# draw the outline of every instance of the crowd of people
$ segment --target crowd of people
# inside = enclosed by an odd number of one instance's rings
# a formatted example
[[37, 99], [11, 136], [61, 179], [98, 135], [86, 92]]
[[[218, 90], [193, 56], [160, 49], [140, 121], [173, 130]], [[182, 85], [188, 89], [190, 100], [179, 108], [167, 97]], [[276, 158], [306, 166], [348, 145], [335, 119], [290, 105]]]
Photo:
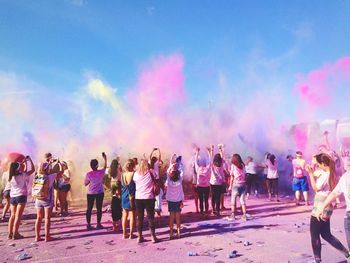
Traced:
[[[102, 153], [103, 163], [101, 167], [97, 158], [90, 161], [91, 171], [86, 173], [84, 181], [87, 191], [86, 227], [88, 231], [95, 229], [103, 229], [102, 220], [105, 193], [104, 178], [107, 173], [111, 179], [108, 187], [111, 192], [111, 212], [114, 231], [121, 225], [123, 238], [136, 239], [138, 243], [144, 242], [143, 231], [145, 210], [153, 244], [160, 241], [156, 235], [155, 214], [160, 217], [163, 210], [163, 197], [165, 197], [169, 214], [169, 239], [181, 238], [181, 214], [184, 198], [184, 175], [185, 171], [181, 156], [173, 155], [164, 170], [160, 149], [154, 148], [149, 157], [127, 159], [123, 167], [119, 157], [112, 160], [107, 171], [107, 154]], [[259, 178], [256, 169], [266, 169], [265, 182], [269, 201], [279, 202], [279, 177], [277, 157], [266, 152], [263, 163], [257, 164], [250, 155], [245, 162], [237, 152], [227, 161], [225, 157], [223, 144], [218, 144], [216, 153], [214, 145], [205, 148], [205, 154], [201, 154], [199, 147], [195, 147], [193, 158], [193, 177], [191, 181], [195, 199], [196, 210], [204, 220], [212, 215], [218, 217], [222, 214], [224, 193], [231, 195], [231, 214], [225, 218], [229, 220], [237, 220], [238, 210], [237, 202], [239, 201], [242, 221], [249, 220], [247, 201], [251, 193], [259, 195]], [[343, 148], [339, 157], [334, 151], [320, 147], [319, 152], [313, 156], [310, 164], [305, 160], [301, 151], [297, 151], [294, 157], [288, 156], [293, 167], [291, 188], [295, 193], [295, 201], [297, 206], [301, 204], [302, 196], [305, 205], [309, 205], [309, 192], [311, 188], [315, 193], [310, 221], [310, 233], [315, 262], [321, 262], [321, 237], [342, 253], [350, 263], [349, 250], [330, 232], [330, 219], [334, 208], [333, 201], [343, 193], [345, 197], [347, 210], [344, 224], [348, 245], [350, 246], [350, 172], [350, 149]], [[71, 189], [69, 168], [66, 162], [53, 158], [49, 152], [36, 170], [31, 157], [20, 155], [9, 163], [2, 177], [5, 184], [3, 195], [5, 203], [1, 219], [5, 222], [6, 214], [10, 208], [10, 217], [8, 223], [8, 239], [23, 239], [19, 231], [21, 218], [27, 202], [29, 178], [34, 174], [31, 185], [31, 195], [35, 200], [35, 206], [37, 213], [35, 225], [35, 241], [42, 241], [41, 229], [42, 221], [45, 221], [45, 240], [50, 242], [53, 238], [50, 234], [50, 224], [53, 208], [59, 206], [61, 216], [68, 215], [67, 193]], [[92, 211], [96, 205], [96, 227], [91, 223]], [[211, 196], [211, 211], [209, 205], [209, 197]]]

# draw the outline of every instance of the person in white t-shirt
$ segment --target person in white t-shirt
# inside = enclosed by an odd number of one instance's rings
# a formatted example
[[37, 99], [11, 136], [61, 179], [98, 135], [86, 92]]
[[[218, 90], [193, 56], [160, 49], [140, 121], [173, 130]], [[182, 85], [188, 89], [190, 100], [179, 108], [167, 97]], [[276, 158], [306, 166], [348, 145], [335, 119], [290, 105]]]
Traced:
[[[309, 175], [311, 185], [316, 194], [314, 198], [314, 204], [310, 221], [310, 230], [313, 253], [316, 263], [321, 262], [321, 241], [320, 236], [345, 256], [347, 260], [350, 260], [350, 256], [349, 252], [338, 239], [331, 234], [330, 227], [330, 220], [333, 210], [333, 206], [330, 204], [325, 207], [325, 201], [330, 192], [336, 187], [336, 177], [334, 161], [332, 159], [328, 154], [322, 153], [315, 156], [317, 162], [319, 166], [320, 171], [316, 173], [311, 167], [307, 167], [307, 171]], [[320, 210], [322, 214], [322, 220], [318, 220]]]
[[154, 213], [155, 201], [155, 197], [153, 191], [153, 185], [155, 178], [150, 172], [148, 163], [146, 159], [141, 159], [136, 172], [135, 173], [133, 179], [136, 185], [135, 201], [136, 205], [137, 218], [137, 222], [138, 238], [137, 242], [140, 243], [144, 241], [142, 232], [143, 230], [144, 212], [146, 209], [149, 226], [151, 233], [152, 242], [155, 243], [159, 241], [156, 236], [155, 231]]
[[173, 230], [174, 220], [176, 221], [177, 229], [177, 238], [180, 238], [180, 234], [181, 222], [180, 218], [182, 202], [184, 198], [183, 185], [182, 187], [183, 175], [183, 171], [177, 168], [180, 166], [176, 163], [172, 164], [168, 170], [166, 184], [166, 197], [168, 205], [168, 210], [170, 214], [169, 219], [170, 239], [173, 239]]
[[321, 219], [325, 209], [338, 197], [342, 194], [344, 195], [346, 203], [346, 215], [344, 219], [344, 225], [347, 242], [349, 249], [350, 247], [350, 144], [349, 146], [341, 150], [341, 156], [343, 163], [345, 172], [340, 179], [338, 183], [332, 192], [328, 196], [324, 202], [322, 206], [318, 212], [315, 216], [320, 220]]
[[103, 179], [106, 172], [107, 162], [107, 158], [105, 153], [103, 151], [102, 156], [104, 160], [104, 165], [102, 169], [98, 169], [99, 164], [96, 159], [90, 160], [90, 166], [92, 170], [86, 174], [84, 184], [88, 186], [87, 199], [87, 209], [86, 214], [87, 226], [87, 230], [92, 230], [93, 228], [91, 225], [91, 215], [95, 200], [96, 200], [97, 218], [97, 224], [96, 229], [104, 229], [101, 223], [102, 215], [102, 208], [104, 196]]
[[272, 193], [276, 194], [275, 195], [276, 201], [279, 202], [278, 193], [278, 177], [279, 179], [278, 170], [278, 164], [275, 155], [271, 154], [270, 153], [267, 159], [266, 158], [267, 176], [267, 186], [268, 190], [269, 200], [272, 201]]
[[[10, 217], [8, 227], [8, 239], [20, 239], [24, 237], [18, 232], [19, 230], [20, 222], [24, 209], [26, 205], [28, 192], [27, 188], [29, 177], [35, 170], [34, 165], [30, 157], [28, 156], [21, 162], [14, 162], [10, 164], [9, 175], [9, 180], [11, 187], [10, 192], [11, 216]], [[30, 165], [30, 168], [27, 166]]]
[[[4, 198], [6, 202], [4, 207], [3, 208], [1, 220], [2, 221], [4, 222], [6, 219], [6, 215], [10, 208], [10, 193], [11, 185], [9, 181], [9, 170], [7, 166], [4, 170], [5, 170], [2, 175], [2, 184], [5, 186], [3, 190], [3, 198]], [[9, 164], [5, 165], [8, 166], [8, 165]]]
[[257, 164], [256, 164], [251, 156], [248, 156], [246, 162], [245, 161], [246, 180], [247, 189], [246, 190], [246, 199], [248, 199], [251, 192], [252, 187], [255, 188], [254, 191], [255, 196], [258, 197], [259, 179], [258, 175], [257, 174]]

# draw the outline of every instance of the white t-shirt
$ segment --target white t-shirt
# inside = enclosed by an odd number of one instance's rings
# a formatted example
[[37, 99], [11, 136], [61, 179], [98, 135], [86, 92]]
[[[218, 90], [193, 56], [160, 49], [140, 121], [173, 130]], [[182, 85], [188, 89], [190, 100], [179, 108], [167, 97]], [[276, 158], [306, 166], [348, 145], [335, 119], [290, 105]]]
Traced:
[[350, 211], [350, 171], [348, 171], [343, 174], [334, 190], [339, 196], [342, 192], [343, 193], [345, 198], [346, 204], [346, 210], [349, 211]]
[[167, 186], [166, 199], [167, 201], [176, 202], [182, 201], [184, 199], [184, 195], [182, 183], [183, 179], [183, 173], [184, 172], [180, 171], [180, 176], [179, 180], [175, 182], [171, 180], [169, 174], [167, 176], [167, 180], [165, 184]]
[[230, 173], [231, 177], [232, 175], [233, 185], [236, 186], [240, 186], [245, 185], [246, 181], [245, 180], [245, 171], [244, 167], [241, 169], [236, 166], [237, 165], [231, 164]]
[[11, 184], [10, 195], [10, 197], [27, 196], [28, 192], [27, 187], [29, 181], [29, 177], [27, 173], [25, 172], [18, 175], [12, 177], [10, 184]]
[[5, 185], [4, 191], [10, 190], [11, 188], [11, 183], [9, 181], [9, 172], [7, 171], [2, 174], [2, 179], [3, 185]]
[[197, 176], [197, 180], [196, 182], [197, 186], [202, 187], [209, 187], [210, 185], [211, 167], [211, 165], [210, 164], [206, 166], [199, 166], [197, 160], [195, 163], [195, 168]]
[[245, 167], [246, 173], [252, 174], [256, 174], [256, 165], [254, 161], [250, 161]]
[[211, 167], [211, 171], [210, 184], [213, 185], [222, 185], [226, 182], [225, 181], [224, 164], [224, 162], [221, 167], [216, 167], [216, 166], [212, 164]]
[[159, 167], [160, 163], [158, 159], [154, 164], [154, 167], [150, 169], [152, 172], [155, 178], [155, 179], [159, 179]]
[[137, 172], [135, 172], [133, 179], [136, 185], [136, 190], [135, 199], [153, 199], [155, 198], [153, 192], [153, 181], [151, 176], [149, 172], [143, 175], [141, 175]]
[[328, 182], [330, 173], [322, 170], [319, 170], [318, 172], [317, 170], [316, 188], [319, 189], [321, 189], [316, 193], [318, 194], [325, 195], [323, 196], [328, 196], [330, 192], [330, 188]]
[[266, 160], [267, 172], [267, 178], [270, 179], [275, 179], [279, 178], [277, 169], [278, 165], [277, 164], [277, 160], [274, 161], [274, 163], [273, 165], [269, 159]]
[[87, 184], [89, 181], [88, 188], [87, 194], [99, 194], [104, 192], [103, 185], [103, 180], [106, 170], [107, 169], [99, 169], [101, 170], [91, 171], [86, 174], [85, 180], [85, 184]]

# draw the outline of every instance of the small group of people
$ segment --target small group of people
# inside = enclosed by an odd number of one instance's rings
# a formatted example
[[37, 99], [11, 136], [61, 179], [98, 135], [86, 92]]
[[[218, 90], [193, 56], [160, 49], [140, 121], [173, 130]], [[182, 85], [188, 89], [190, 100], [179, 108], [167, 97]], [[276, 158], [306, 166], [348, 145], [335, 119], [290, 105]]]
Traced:
[[[146, 210], [149, 227], [150, 229], [152, 242], [155, 243], [159, 241], [155, 232], [155, 217], [156, 205], [160, 212], [163, 193], [162, 191], [166, 191], [166, 198], [170, 215], [169, 218], [169, 238], [180, 237], [180, 233], [181, 225], [180, 216], [184, 195], [182, 183], [183, 179], [183, 171], [180, 156], [173, 155], [171, 162], [167, 170], [165, 183], [163, 189], [161, 186], [159, 172], [159, 166], [162, 162], [159, 148], [154, 148], [149, 159], [143, 158], [139, 161], [137, 158], [129, 159], [126, 162], [123, 169], [116, 168], [120, 173], [120, 177], [116, 179], [116, 183], [112, 185], [111, 189], [113, 195], [111, 205], [113, 225], [113, 229], [117, 230], [118, 221], [121, 220], [123, 235], [124, 240], [127, 238], [132, 239], [136, 237], [134, 233], [136, 227], [138, 233], [137, 238], [138, 243], [144, 242], [143, 231], [144, 214]], [[102, 205], [104, 197], [103, 178], [106, 173], [107, 163], [107, 157], [103, 152], [104, 165], [102, 169], [98, 169], [99, 165], [96, 159], [90, 160], [91, 171], [86, 174], [85, 180], [85, 184], [88, 188], [87, 197], [87, 208], [86, 217], [88, 230], [94, 229], [91, 223], [91, 214], [95, 200], [96, 201], [97, 217], [97, 222], [96, 229], [103, 229], [101, 222], [102, 214]], [[174, 235], [174, 223], [176, 223], [176, 235]], [[158, 150], [158, 157], [152, 155]], [[113, 171], [109, 171], [113, 176]]]
[[18, 153], [7, 162], [5, 171], [2, 176], [5, 186], [3, 193], [5, 204], [2, 215], [2, 221], [6, 221], [6, 215], [10, 207], [10, 216], [8, 224], [8, 239], [21, 239], [24, 237], [19, 232], [19, 228], [22, 216], [27, 203], [29, 192], [35, 200], [35, 206], [37, 214], [35, 225], [35, 240], [39, 241], [43, 240], [40, 234], [43, 219], [45, 219], [45, 240], [50, 241], [53, 239], [50, 234], [50, 225], [52, 212], [54, 205], [55, 195], [54, 190], [56, 184], [59, 194], [58, 194], [62, 214], [68, 213], [67, 193], [70, 187], [69, 182], [68, 166], [66, 162], [62, 162], [54, 159], [50, 153], [47, 153], [43, 162], [39, 164], [37, 171], [33, 162], [30, 156], [24, 156]]

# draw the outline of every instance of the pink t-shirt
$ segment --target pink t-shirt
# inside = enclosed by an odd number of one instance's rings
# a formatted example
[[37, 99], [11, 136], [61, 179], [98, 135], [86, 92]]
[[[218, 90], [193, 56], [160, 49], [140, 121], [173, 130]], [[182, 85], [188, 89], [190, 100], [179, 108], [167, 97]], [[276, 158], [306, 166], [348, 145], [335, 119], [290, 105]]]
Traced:
[[99, 194], [104, 192], [103, 185], [103, 180], [106, 170], [104, 169], [99, 169], [101, 170], [91, 171], [86, 174], [85, 180], [85, 184], [89, 183], [88, 185], [88, 189], [87, 194]]
[[233, 180], [233, 185], [236, 186], [241, 186], [245, 184], [246, 183], [245, 178], [245, 171], [244, 167], [241, 169], [236, 166], [233, 164], [231, 164], [230, 175], [232, 176]]
[[197, 178], [197, 186], [202, 187], [209, 187], [210, 185], [211, 165], [205, 166], [197, 166], [196, 164], [195, 170], [196, 168]]
[[133, 179], [136, 185], [136, 190], [135, 199], [154, 199], [153, 188], [153, 183], [152, 178], [149, 172], [145, 173], [147, 174], [142, 175], [137, 172], [135, 172]]

